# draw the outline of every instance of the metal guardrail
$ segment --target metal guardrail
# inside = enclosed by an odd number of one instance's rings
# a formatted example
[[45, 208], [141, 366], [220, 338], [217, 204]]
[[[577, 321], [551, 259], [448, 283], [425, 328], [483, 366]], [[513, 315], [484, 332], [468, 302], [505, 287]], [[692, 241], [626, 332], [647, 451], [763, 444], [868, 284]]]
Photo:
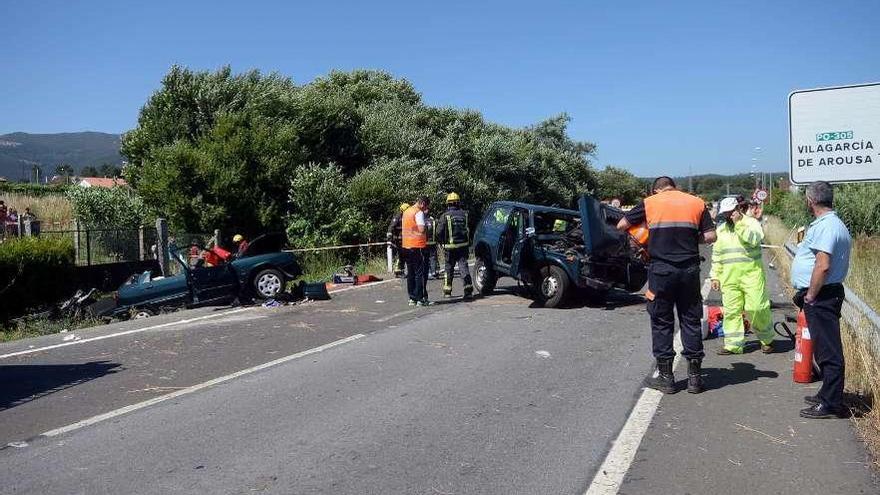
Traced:
[[[880, 356], [880, 315], [848, 287], [844, 284], [845, 296], [844, 304], [841, 311], [841, 315], [844, 319], [865, 342], [869, 342], [876, 356]], [[796, 251], [796, 246], [791, 242], [786, 242], [784, 246], [787, 254], [793, 259]]]

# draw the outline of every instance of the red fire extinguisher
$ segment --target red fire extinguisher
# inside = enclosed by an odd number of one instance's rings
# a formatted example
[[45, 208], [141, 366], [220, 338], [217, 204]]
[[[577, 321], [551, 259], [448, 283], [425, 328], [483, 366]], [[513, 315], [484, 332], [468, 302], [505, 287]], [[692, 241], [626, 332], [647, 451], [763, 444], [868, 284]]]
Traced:
[[793, 381], [799, 383], [808, 383], [812, 382], [813, 358], [813, 346], [804, 311], [802, 310], [798, 313], [797, 320], [797, 326], [795, 348], [795, 357], [793, 369]]

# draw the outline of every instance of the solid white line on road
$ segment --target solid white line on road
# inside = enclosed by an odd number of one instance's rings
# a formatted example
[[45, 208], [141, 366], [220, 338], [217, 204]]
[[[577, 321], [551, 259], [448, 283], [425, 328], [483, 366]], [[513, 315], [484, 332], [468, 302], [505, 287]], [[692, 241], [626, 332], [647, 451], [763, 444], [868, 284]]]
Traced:
[[95, 337], [77, 340], [36, 348], [19, 351], [0, 355], [0, 359], [2, 359], [45, 351], [68, 346], [76, 345], [127, 335], [183, 324], [214, 318], [225, 316], [250, 310], [254, 308], [240, 308], [233, 310], [176, 321], [169, 322], [157, 325], [103, 335]]
[[381, 323], [387, 322], [393, 319], [403, 316], [421, 311], [420, 309], [414, 309], [410, 310], [403, 311], [389, 315], [376, 319], [371, 320], [372, 322]]
[[[602, 464], [587, 490], [585, 495], [610, 495], [617, 494], [642, 440], [656, 412], [663, 394], [660, 390], [644, 389]], [[679, 333], [675, 333], [674, 346], [676, 354], [673, 366], [676, 369], [680, 361], [682, 346]], [[704, 300], [707, 296], [711, 288], [711, 280], [706, 278], [701, 289], [701, 294]]]
[[246, 375], [303, 357], [323, 351], [364, 337], [364, 334], [358, 334], [287, 356], [256, 366], [198, 384], [164, 395], [89, 418], [72, 424], [45, 432], [40, 436], [52, 437], [91, 425], [156, 404], [185, 395]]

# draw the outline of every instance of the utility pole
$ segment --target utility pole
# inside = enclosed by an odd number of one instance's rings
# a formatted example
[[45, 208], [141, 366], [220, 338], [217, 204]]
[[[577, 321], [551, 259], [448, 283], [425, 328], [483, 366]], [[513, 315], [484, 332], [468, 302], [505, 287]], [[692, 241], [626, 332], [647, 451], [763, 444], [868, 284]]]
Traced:
[[726, 196], [730, 196], [730, 184], [729, 181], [726, 185]]
[[692, 166], [690, 164], [689, 166], [688, 185], [689, 193], [693, 194], [692, 170]]

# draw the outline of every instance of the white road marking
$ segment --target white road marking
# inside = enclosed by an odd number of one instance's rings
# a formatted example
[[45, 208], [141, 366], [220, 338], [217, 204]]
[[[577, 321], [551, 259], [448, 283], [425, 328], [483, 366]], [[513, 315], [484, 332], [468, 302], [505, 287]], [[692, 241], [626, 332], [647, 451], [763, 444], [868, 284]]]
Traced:
[[[633, 460], [639, 446], [654, 416], [664, 394], [657, 390], [645, 388], [616, 439], [585, 494], [590, 495], [610, 495], [617, 494], [624, 478]], [[676, 369], [680, 361], [682, 346], [679, 333], [675, 332], [674, 347], [676, 354], [673, 365]], [[706, 278], [701, 289], [701, 294], [704, 300], [711, 289], [711, 280]]]
[[[103, 335], [95, 337], [68, 341], [57, 344], [14, 352], [0, 355], [0, 359], [35, 353], [73, 345], [77, 345], [121, 336], [144, 332], [152, 330], [214, 318], [225, 316], [253, 309], [254, 308], [241, 308], [233, 310], [181, 320], [161, 324], [142, 328], [135, 329]], [[72, 337], [68, 335], [66, 338]]]
[[290, 355], [256, 366], [198, 384], [164, 395], [135, 404], [127, 406], [68, 425], [45, 432], [40, 436], [53, 437], [91, 425], [156, 404], [201, 390], [246, 375], [309, 355], [313, 354], [365, 337], [363, 334], [356, 334], [351, 336], [310, 349]]
[[420, 309], [413, 309], [409, 310], [403, 311], [389, 315], [376, 319], [371, 320], [372, 322], [381, 323], [387, 322], [393, 319], [403, 316], [421, 311]]

